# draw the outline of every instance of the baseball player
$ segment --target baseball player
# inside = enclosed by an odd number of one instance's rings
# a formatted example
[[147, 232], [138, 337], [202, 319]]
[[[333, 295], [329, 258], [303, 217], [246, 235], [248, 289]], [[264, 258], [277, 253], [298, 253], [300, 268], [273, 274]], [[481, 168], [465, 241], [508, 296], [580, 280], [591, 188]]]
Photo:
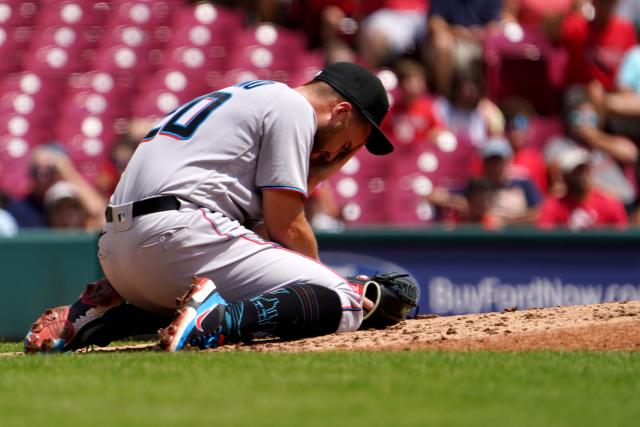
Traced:
[[[351, 63], [330, 64], [310, 82], [295, 89], [273, 81], [249, 81], [196, 98], [167, 115], [142, 140], [118, 184], [106, 212], [106, 224], [99, 240], [98, 257], [107, 278], [90, 285], [75, 304], [46, 311], [34, 324], [24, 340], [26, 351], [61, 351], [121, 336], [153, 331], [160, 325], [160, 347], [175, 352], [187, 346], [213, 348], [225, 341], [238, 341], [266, 335], [293, 338], [356, 330], [363, 320], [363, 291], [319, 261], [316, 240], [303, 212], [308, 191], [339, 170], [363, 145], [376, 156], [391, 153], [394, 148], [379, 127], [388, 109], [387, 95], [380, 81], [366, 69]], [[109, 332], [102, 338], [89, 339], [92, 330], [105, 323]]]

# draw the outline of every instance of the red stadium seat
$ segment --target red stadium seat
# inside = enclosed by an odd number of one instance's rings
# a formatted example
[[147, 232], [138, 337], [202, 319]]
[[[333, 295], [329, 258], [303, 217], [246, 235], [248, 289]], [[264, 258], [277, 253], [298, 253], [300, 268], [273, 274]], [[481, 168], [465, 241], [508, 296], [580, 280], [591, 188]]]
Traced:
[[171, 26], [172, 8], [177, 6], [180, 2], [173, 1], [133, 0], [115, 0], [111, 5], [113, 11], [108, 22], [108, 26], [129, 26], [134, 25], [150, 30]]
[[173, 69], [163, 69], [156, 73], [146, 82], [141, 85], [140, 93], [143, 94], [159, 90], [169, 91], [176, 95], [181, 104], [197, 96], [207, 93], [209, 89], [206, 79], [206, 73], [196, 72], [186, 73], [182, 71]]
[[538, 112], [545, 114], [554, 114], [559, 112], [560, 102], [560, 93], [563, 87], [567, 60], [566, 52], [560, 48], [553, 46], [546, 37], [532, 29], [525, 29], [522, 40], [513, 41], [503, 34], [494, 34], [485, 41], [485, 53], [487, 92], [492, 99], [499, 101], [508, 96], [520, 96], [531, 102]]
[[156, 63], [152, 62], [147, 52], [137, 51], [123, 44], [114, 45], [100, 49], [97, 54], [94, 70], [116, 75], [127, 75], [140, 80], [145, 76], [151, 74], [159, 65], [160, 60]]
[[0, 93], [2, 93], [2, 111], [8, 114], [15, 114], [24, 116], [34, 123], [44, 123], [56, 119], [58, 112], [58, 102], [64, 91], [64, 81], [40, 74], [28, 72], [11, 74], [3, 83]]
[[65, 26], [75, 28], [84, 28], [94, 26], [100, 26], [104, 25], [109, 11], [106, 3], [102, 1], [86, 0], [67, 0], [63, 1], [47, 1], [41, 2], [40, 9], [37, 18], [38, 26], [42, 28], [53, 26]]
[[5, 28], [28, 27], [34, 25], [38, 10], [38, 1], [6, 0], [0, 3], [0, 27]]
[[324, 62], [325, 60], [323, 52], [315, 51], [308, 51], [297, 56], [295, 60], [294, 71], [291, 77], [289, 84], [293, 87], [301, 85], [313, 79], [313, 78], [324, 66]]
[[235, 30], [241, 28], [242, 24], [242, 16], [237, 12], [219, 5], [215, 5], [207, 2], [202, 2], [193, 6], [189, 6], [178, 9], [172, 26], [177, 33], [182, 29], [192, 28], [198, 26], [204, 26], [210, 29], [215, 34], [223, 35], [224, 32], [230, 38]]
[[0, 137], [0, 162], [2, 165], [2, 172], [0, 175], [0, 190], [5, 193], [13, 197], [21, 197], [27, 194], [29, 187], [29, 177], [28, 179], [31, 149], [36, 145], [30, 143], [26, 140], [5, 135]]
[[542, 150], [550, 139], [555, 136], [560, 135], [564, 133], [562, 117], [557, 116], [540, 116], [533, 119], [531, 123], [532, 132], [530, 132], [529, 139], [525, 142], [527, 146]]
[[292, 57], [296, 54], [304, 52], [307, 42], [303, 33], [286, 29], [270, 23], [266, 23], [247, 28], [237, 32], [234, 36], [234, 44], [237, 46], [249, 46], [256, 45], [266, 47], [278, 53], [282, 52]]
[[16, 72], [22, 70], [23, 59], [26, 52], [31, 41], [34, 30], [32, 27], [13, 27], [0, 24], [0, 56], [3, 59], [0, 63], [0, 72]]
[[[451, 191], [458, 191], [463, 189], [470, 176], [473, 162], [477, 159], [476, 148], [461, 134], [452, 139], [432, 141], [415, 142], [411, 145], [396, 147], [395, 161], [390, 163], [389, 184], [385, 205], [390, 208], [387, 212], [387, 217], [390, 223], [397, 225], [422, 225], [436, 221], [436, 209], [426, 199], [438, 186]], [[404, 209], [397, 209], [400, 205]]]
[[341, 171], [329, 180], [334, 195], [340, 207], [343, 219], [348, 224], [366, 225], [381, 224], [387, 220], [384, 206], [386, 194], [388, 190], [388, 161], [379, 156], [374, 156], [367, 152], [362, 150], [343, 167]]
[[181, 105], [181, 101], [178, 96], [169, 90], [163, 89], [158, 89], [154, 91], [143, 93], [134, 100], [133, 111], [133, 116], [137, 118], [152, 118], [157, 119], [162, 117], [176, 108]]

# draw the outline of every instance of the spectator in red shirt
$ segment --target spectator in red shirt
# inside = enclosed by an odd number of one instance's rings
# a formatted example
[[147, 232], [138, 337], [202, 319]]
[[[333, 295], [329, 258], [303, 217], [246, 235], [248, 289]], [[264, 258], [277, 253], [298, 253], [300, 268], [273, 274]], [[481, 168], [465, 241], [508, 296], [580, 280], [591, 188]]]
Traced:
[[558, 163], [563, 174], [567, 193], [561, 197], [548, 197], [542, 204], [538, 224], [540, 228], [566, 227], [573, 230], [578, 230], [611, 226], [624, 227], [628, 222], [627, 214], [621, 201], [593, 187], [591, 181], [590, 155], [585, 149], [575, 148], [569, 152], [565, 153]]
[[531, 179], [536, 185], [539, 190], [543, 192], [547, 192], [547, 176], [546, 165], [543, 157], [539, 150], [527, 146], [527, 143], [534, 137], [531, 125], [535, 112], [532, 106], [525, 99], [513, 97], [507, 100], [502, 104], [502, 111], [505, 117], [505, 135], [510, 144], [514, 154], [510, 167], [510, 175], [514, 177]]
[[638, 43], [634, 27], [631, 23], [619, 17], [614, 13], [618, 0], [593, 0], [592, 5], [588, 3], [579, 11], [573, 13], [566, 17], [562, 24], [561, 31], [561, 40], [568, 50], [569, 56], [567, 84], [586, 84], [593, 80], [597, 80], [608, 90], [613, 89], [618, 68], [626, 51]]

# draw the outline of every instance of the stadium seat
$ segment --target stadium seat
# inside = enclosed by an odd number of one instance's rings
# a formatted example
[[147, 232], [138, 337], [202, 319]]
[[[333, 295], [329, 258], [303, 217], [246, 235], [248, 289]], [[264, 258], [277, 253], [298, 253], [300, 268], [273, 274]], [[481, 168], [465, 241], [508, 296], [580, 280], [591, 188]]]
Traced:
[[89, 0], [67, 0], [63, 1], [44, 1], [40, 3], [40, 8], [37, 18], [37, 25], [42, 28], [54, 26], [66, 26], [76, 29], [104, 25], [106, 19], [108, 15], [108, 8], [105, 2]]
[[8, 115], [17, 115], [24, 116], [29, 122], [38, 126], [43, 125], [47, 130], [51, 122], [55, 120], [58, 114], [58, 102], [61, 98], [64, 91], [64, 81], [40, 74], [29, 72], [9, 74], [4, 81], [0, 90], [2, 102], [1, 110]]
[[4, 135], [0, 137], [0, 162], [2, 165], [2, 172], [0, 175], [0, 190], [10, 196], [19, 198], [27, 194], [29, 187], [29, 175], [30, 152], [35, 145], [21, 138]]
[[0, 73], [18, 72], [22, 69], [23, 59], [29, 45], [33, 32], [33, 28], [29, 27], [6, 27], [0, 26], [0, 55], [3, 59], [0, 63]]
[[118, 44], [104, 47], [97, 52], [96, 61], [94, 66], [94, 70], [116, 75], [123, 75], [132, 77], [138, 80], [144, 79], [142, 77], [153, 73], [155, 67], [159, 65], [151, 62], [148, 52], [140, 51], [135, 50], [123, 44]]
[[[430, 224], [438, 218], [436, 208], [427, 201], [427, 197], [438, 187], [451, 191], [459, 191], [463, 189], [472, 173], [472, 166], [477, 159], [477, 150], [465, 135], [456, 135], [453, 140], [419, 141], [409, 145], [401, 145], [396, 148], [395, 161], [390, 163], [390, 168], [388, 182], [389, 190], [386, 194], [385, 206], [388, 206], [387, 217], [390, 223], [405, 226]], [[403, 209], [396, 208], [403, 205]]]
[[558, 135], [562, 135], [564, 131], [563, 126], [564, 126], [562, 118], [559, 116], [540, 116], [533, 119], [531, 124], [532, 131], [527, 141], [525, 142], [527, 146], [542, 150], [551, 138]]
[[329, 180], [335, 199], [340, 207], [343, 219], [348, 224], [363, 225], [368, 224], [380, 224], [386, 222], [385, 201], [385, 195], [387, 191], [388, 169], [388, 161], [386, 162], [379, 156], [374, 156], [362, 149], [342, 168], [340, 172]]
[[180, 2], [173, 1], [133, 0], [116, 0], [111, 3], [112, 12], [107, 25], [112, 27], [119, 26], [139, 26], [148, 30], [152, 30], [170, 26], [172, 15], [172, 9], [180, 5]]
[[10, 0], [5, 0], [0, 5], [0, 28], [4, 28], [29, 27], [34, 25], [38, 10], [38, 1]]
[[302, 53], [306, 48], [307, 41], [303, 33], [286, 29], [270, 23], [264, 23], [259, 25], [246, 28], [234, 34], [234, 44], [237, 46], [249, 46], [256, 45], [269, 48], [274, 51], [280, 53], [287, 53], [289, 57], [295, 54]]
[[237, 12], [219, 5], [215, 5], [207, 2], [203, 2], [195, 5], [183, 7], [178, 9], [174, 16], [174, 21], [172, 25], [174, 31], [178, 32], [182, 29], [192, 28], [198, 26], [205, 26], [213, 32], [222, 35], [226, 34], [230, 40], [234, 31], [242, 27], [242, 16]]
[[167, 46], [165, 50], [167, 60], [164, 65], [166, 67], [172, 66], [171, 61], [175, 61], [178, 67], [183, 61], [180, 56], [183, 51], [188, 52], [191, 48], [202, 52], [207, 67], [221, 71], [226, 70], [230, 47], [230, 37], [233, 31], [225, 31], [215, 30], [203, 25], [196, 25], [191, 27], [180, 27], [174, 30], [174, 36], [171, 41]]
[[324, 53], [319, 51], [306, 51], [301, 54], [296, 56], [293, 67], [294, 71], [291, 76], [289, 83], [292, 87], [301, 85], [313, 79], [313, 78], [324, 66]]
[[136, 82], [133, 76], [127, 75], [117, 75], [105, 72], [97, 71], [92, 71], [85, 73], [71, 74], [67, 80], [66, 88], [67, 100], [73, 99], [75, 97], [82, 94], [100, 94], [111, 108], [117, 110], [125, 110], [130, 111], [130, 104], [124, 100], [129, 99], [137, 89]]
[[134, 101], [133, 110], [133, 117], [140, 118], [149, 118], [156, 119], [162, 117], [176, 108], [181, 105], [181, 101], [178, 96], [171, 91], [166, 89], [157, 89], [157, 90], [140, 94]]
[[490, 98], [499, 101], [508, 96], [520, 96], [527, 99], [535, 108], [539, 112], [543, 114], [557, 114], [559, 106], [558, 100], [563, 86], [567, 60], [566, 53], [560, 48], [554, 46], [540, 33], [532, 29], [525, 29], [522, 40], [515, 41], [504, 35], [499, 33], [487, 38], [484, 45], [485, 55], [487, 92]]

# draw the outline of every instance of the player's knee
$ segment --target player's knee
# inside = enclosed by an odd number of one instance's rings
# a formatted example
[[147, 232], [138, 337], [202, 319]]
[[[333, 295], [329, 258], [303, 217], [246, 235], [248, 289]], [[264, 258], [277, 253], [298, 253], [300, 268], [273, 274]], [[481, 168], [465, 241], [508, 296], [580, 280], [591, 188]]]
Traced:
[[341, 318], [338, 327], [337, 332], [350, 332], [356, 330], [361, 326], [363, 314], [362, 303], [362, 298], [361, 289], [355, 286], [351, 286], [347, 280], [335, 288], [333, 289], [340, 299]]

